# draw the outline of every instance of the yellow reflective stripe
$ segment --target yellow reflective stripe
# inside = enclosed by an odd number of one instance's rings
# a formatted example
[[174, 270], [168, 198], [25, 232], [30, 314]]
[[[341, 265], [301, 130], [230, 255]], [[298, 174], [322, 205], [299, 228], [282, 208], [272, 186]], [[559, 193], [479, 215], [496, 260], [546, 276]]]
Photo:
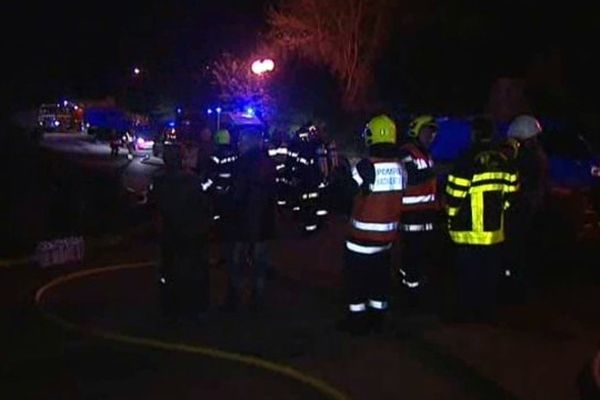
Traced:
[[459, 198], [465, 198], [468, 193], [468, 191], [466, 190], [457, 190], [447, 186], [446, 189], [446, 193], [452, 196]]
[[469, 187], [471, 184], [471, 182], [467, 179], [456, 177], [452, 175], [449, 175], [448, 180], [449, 182], [459, 186]]
[[480, 232], [484, 231], [484, 205], [483, 192], [477, 191], [476, 192], [472, 192], [471, 197], [472, 226], [473, 231]]
[[447, 205], [446, 209], [448, 216], [452, 217], [458, 214], [459, 208], [460, 207], [448, 207]]
[[474, 194], [477, 193], [492, 191], [499, 191], [501, 192], [506, 190], [507, 185], [500, 183], [496, 184], [487, 184], [474, 186], [470, 188], [470, 193]]
[[504, 241], [504, 234], [503, 229], [499, 229], [501, 230], [490, 232], [484, 232], [462, 231], [450, 231], [449, 233], [451, 238], [453, 242], [461, 244], [482, 245], [490, 245], [500, 243]]
[[511, 193], [519, 190], [519, 185], [511, 185], [505, 184], [498, 183], [494, 184], [487, 184], [474, 186], [470, 188], [469, 193], [478, 193], [491, 191], [495, 191]]
[[505, 172], [487, 172], [485, 173], [477, 174], [473, 176], [473, 182], [476, 182], [486, 180], [505, 180], [509, 182], [516, 182], [518, 178], [516, 174], [512, 174]]

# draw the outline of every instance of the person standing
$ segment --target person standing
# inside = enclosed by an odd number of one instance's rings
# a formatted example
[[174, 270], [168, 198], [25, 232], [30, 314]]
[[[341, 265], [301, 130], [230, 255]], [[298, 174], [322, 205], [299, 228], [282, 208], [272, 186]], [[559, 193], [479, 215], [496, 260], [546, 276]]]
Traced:
[[375, 117], [368, 123], [363, 135], [365, 142], [369, 149], [369, 156], [361, 160], [353, 169], [352, 174], [356, 188], [345, 246], [344, 288], [346, 303], [346, 317], [338, 323], [338, 329], [354, 334], [363, 335], [372, 330], [380, 330], [383, 326], [385, 315], [388, 309], [388, 301], [390, 286], [391, 247], [398, 234], [398, 228], [402, 204], [402, 196], [406, 186], [406, 173], [398, 158], [396, 143], [396, 125], [387, 115], [380, 115]]
[[449, 235], [456, 248], [456, 256], [455, 260], [457, 277], [459, 319], [465, 321], [482, 321], [494, 319], [497, 303], [497, 292], [501, 271], [501, 245], [505, 239], [504, 220], [506, 211], [519, 187], [518, 176], [505, 155], [492, 142], [494, 129], [491, 120], [479, 116], [472, 122], [472, 145], [465, 155], [458, 160], [453, 170], [449, 175], [446, 189]]
[[532, 270], [537, 261], [539, 246], [537, 240], [540, 236], [535, 227], [546, 204], [549, 192], [549, 173], [548, 158], [538, 138], [542, 131], [542, 126], [535, 117], [528, 115], [522, 115], [515, 118], [509, 126], [507, 133], [508, 141], [512, 143], [515, 149], [513, 160], [520, 177], [520, 190], [515, 197], [513, 206], [509, 211], [507, 217], [507, 260], [504, 273], [509, 280], [512, 296], [509, 301], [522, 300], [527, 292], [532, 280]]
[[276, 198], [276, 169], [275, 164], [263, 147], [264, 143], [261, 131], [253, 129], [248, 129], [241, 132], [238, 141], [239, 156], [233, 172], [232, 189], [232, 196], [234, 208], [230, 222], [234, 228], [233, 233], [233, 246], [228, 267], [228, 287], [224, 307], [224, 311], [235, 311], [241, 306], [244, 284], [244, 269], [249, 266], [252, 270], [250, 307], [255, 310], [261, 307], [263, 302], [267, 270], [269, 266], [268, 241], [274, 238], [275, 230]]
[[159, 222], [161, 250], [161, 262], [159, 268], [159, 281], [163, 311], [167, 317], [175, 319], [194, 319], [203, 316], [209, 307], [208, 234], [211, 221], [211, 209], [209, 199], [202, 189], [199, 179], [196, 175], [183, 169], [180, 145], [167, 145], [164, 150], [165, 169], [153, 181], [150, 194], [156, 209]]
[[434, 117], [430, 115], [421, 115], [411, 121], [407, 134], [408, 140], [401, 146], [399, 158], [404, 164], [407, 174], [407, 188], [402, 200], [403, 211], [400, 226], [403, 245], [401, 256], [401, 265], [399, 269], [401, 282], [406, 291], [409, 307], [413, 308], [417, 306], [423, 292], [424, 280], [423, 276], [432, 259], [433, 251], [436, 241], [434, 233], [437, 223], [438, 216], [437, 179], [434, 169], [434, 163], [429, 149], [437, 134], [438, 126]]

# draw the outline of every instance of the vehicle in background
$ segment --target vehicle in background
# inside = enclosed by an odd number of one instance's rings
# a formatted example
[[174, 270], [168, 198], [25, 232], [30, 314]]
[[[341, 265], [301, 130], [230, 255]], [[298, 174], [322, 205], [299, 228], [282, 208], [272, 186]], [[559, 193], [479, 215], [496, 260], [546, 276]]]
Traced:
[[135, 150], [140, 151], [146, 151], [153, 150], [156, 139], [157, 141], [158, 134], [152, 126], [148, 124], [139, 124], [131, 127], [131, 132], [134, 138], [134, 142]]
[[84, 116], [85, 124], [87, 128], [87, 134], [93, 136], [96, 140], [103, 141], [109, 141], [113, 131], [121, 132], [125, 132], [130, 129], [131, 123], [130, 119], [127, 113], [116, 107], [92, 107], [85, 109]]
[[221, 114], [220, 123], [220, 129], [227, 129], [230, 133], [232, 142], [235, 148], [237, 146], [238, 138], [242, 131], [250, 129], [262, 133], [265, 139], [267, 139], [268, 125], [255, 115], [252, 109], [247, 109], [243, 111], [226, 111]]
[[67, 101], [60, 103], [46, 103], [41, 105], [38, 110], [37, 122], [39, 127], [45, 132], [51, 132], [78, 133], [83, 131], [84, 125], [84, 110], [81, 105]]

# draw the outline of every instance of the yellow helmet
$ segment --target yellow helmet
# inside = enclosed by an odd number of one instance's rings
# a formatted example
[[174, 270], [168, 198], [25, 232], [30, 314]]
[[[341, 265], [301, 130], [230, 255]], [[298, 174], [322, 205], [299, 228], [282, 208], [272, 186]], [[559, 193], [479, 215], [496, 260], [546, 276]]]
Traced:
[[229, 131], [225, 129], [221, 129], [214, 134], [214, 140], [215, 144], [220, 145], [227, 145], [231, 143], [231, 137]]
[[423, 128], [428, 126], [438, 129], [437, 123], [435, 119], [432, 115], [420, 115], [411, 121], [409, 126], [408, 135], [409, 137], [416, 138], [420, 135], [419, 134]]
[[368, 122], [363, 135], [366, 144], [369, 146], [376, 144], [382, 144], [384, 143], [395, 144], [397, 135], [396, 132], [396, 125], [394, 121], [386, 115], [382, 114], [375, 117]]

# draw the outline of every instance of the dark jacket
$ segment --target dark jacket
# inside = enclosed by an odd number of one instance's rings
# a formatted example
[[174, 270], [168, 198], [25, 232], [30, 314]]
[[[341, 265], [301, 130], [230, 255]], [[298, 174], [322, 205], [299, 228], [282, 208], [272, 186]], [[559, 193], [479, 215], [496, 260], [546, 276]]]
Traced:
[[541, 145], [535, 141], [531, 141], [523, 144], [519, 150], [515, 163], [519, 173], [521, 186], [515, 200], [515, 209], [525, 214], [534, 214], [540, 211], [543, 207], [549, 192], [549, 171], [547, 155]]
[[255, 149], [240, 155], [236, 163], [233, 175], [232, 190], [232, 196], [235, 206], [235, 211], [233, 219], [235, 230], [234, 240], [243, 241], [263, 241], [273, 238], [275, 229], [275, 215], [276, 189], [275, 185], [276, 171], [275, 163], [268, 157], [267, 153], [260, 149]]
[[181, 240], [200, 240], [207, 236], [212, 219], [211, 207], [208, 197], [202, 190], [199, 179], [195, 174], [178, 170], [166, 170], [154, 178], [152, 189], [152, 199], [157, 211], [161, 218], [162, 231], [163, 237], [177, 238]]

